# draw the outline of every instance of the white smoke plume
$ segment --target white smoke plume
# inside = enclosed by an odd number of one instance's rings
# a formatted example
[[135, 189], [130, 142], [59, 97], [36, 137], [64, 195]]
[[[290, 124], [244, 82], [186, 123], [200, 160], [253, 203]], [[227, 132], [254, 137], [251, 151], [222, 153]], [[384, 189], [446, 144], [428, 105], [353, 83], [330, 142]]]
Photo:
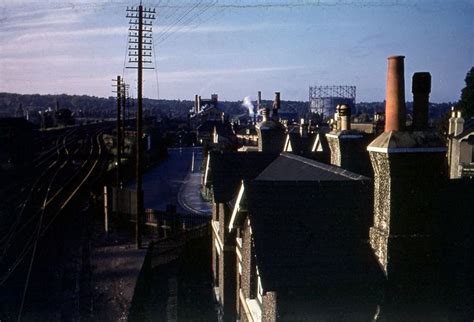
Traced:
[[254, 106], [251, 100], [250, 96], [246, 96], [243, 100], [241, 106], [247, 109], [249, 113], [249, 116], [252, 117], [254, 116]]

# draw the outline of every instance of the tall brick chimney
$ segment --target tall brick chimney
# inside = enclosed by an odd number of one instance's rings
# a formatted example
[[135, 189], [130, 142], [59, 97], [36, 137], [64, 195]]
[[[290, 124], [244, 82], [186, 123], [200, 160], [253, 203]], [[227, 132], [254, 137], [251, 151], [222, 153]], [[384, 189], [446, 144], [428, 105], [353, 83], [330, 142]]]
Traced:
[[386, 122], [385, 127], [385, 132], [394, 131], [402, 131], [405, 129], [406, 117], [405, 95], [404, 74], [404, 56], [390, 56], [388, 59], [387, 84], [386, 93], [386, 111], [385, 118]]
[[258, 150], [262, 152], [267, 152], [278, 153], [283, 151], [286, 136], [285, 135], [285, 127], [279, 122], [278, 111], [280, 107], [280, 93], [276, 91], [275, 95], [275, 99], [273, 103], [273, 109], [272, 116], [273, 117], [269, 118], [269, 109], [265, 108], [263, 111], [263, 121], [256, 126], [258, 136]]
[[[403, 293], [403, 298], [411, 298], [405, 294], [422, 294], [425, 290], [424, 285], [428, 288], [433, 286], [434, 270], [436, 259], [434, 248], [436, 240], [433, 213], [433, 192], [445, 177], [445, 163], [446, 148], [442, 138], [435, 133], [427, 131], [425, 126], [418, 127], [423, 131], [409, 132], [405, 131], [404, 79], [403, 56], [395, 56], [388, 59], [388, 71], [385, 131], [367, 146], [374, 171], [374, 223], [370, 230], [370, 243], [387, 275], [389, 286], [395, 294]], [[426, 118], [422, 115], [419, 125]], [[423, 75], [424, 82], [428, 79]], [[426, 86], [423, 91], [426, 95]], [[422, 109], [423, 114], [428, 112]]]

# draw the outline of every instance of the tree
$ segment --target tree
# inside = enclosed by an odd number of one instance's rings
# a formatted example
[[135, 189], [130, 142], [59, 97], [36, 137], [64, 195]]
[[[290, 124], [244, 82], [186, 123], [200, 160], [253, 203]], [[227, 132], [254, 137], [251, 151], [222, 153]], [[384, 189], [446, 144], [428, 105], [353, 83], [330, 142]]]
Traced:
[[461, 98], [457, 105], [458, 108], [461, 109], [464, 117], [470, 117], [474, 116], [474, 67], [471, 67], [466, 76], [465, 80], [466, 86], [462, 89], [461, 94]]

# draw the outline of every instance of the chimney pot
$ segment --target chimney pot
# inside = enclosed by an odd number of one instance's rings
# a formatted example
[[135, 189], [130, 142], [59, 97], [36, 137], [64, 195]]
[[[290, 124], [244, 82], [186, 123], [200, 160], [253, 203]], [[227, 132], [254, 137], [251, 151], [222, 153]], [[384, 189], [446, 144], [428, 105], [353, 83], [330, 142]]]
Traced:
[[339, 106], [340, 128], [341, 131], [350, 130], [351, 128], [351, 120], [350, 122], [351, 116], [351, 109], [349, 106], [345, 105], [340, 105], [342, 106]]
[[263, 122], [268, 121], [268, 116], [270, 111], [268, 107], [266, 107], [262, 109], [262, 114]]
[[387, 84], [386, 93], [386, 103], [385, 132], [394, 131], [405, 131], [406, 116], [405, 97], [404, 72], [404, 56], [390, 56], [388, 59]]

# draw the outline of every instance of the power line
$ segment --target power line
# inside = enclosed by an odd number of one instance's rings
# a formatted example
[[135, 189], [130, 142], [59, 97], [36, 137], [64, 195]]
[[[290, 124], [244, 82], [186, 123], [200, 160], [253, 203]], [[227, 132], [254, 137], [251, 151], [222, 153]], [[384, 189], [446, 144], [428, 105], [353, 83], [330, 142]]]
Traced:
[[157, 40], [157, 43], [160, 44], [162, 43], [172, 35], [179, 31], [180, 30], [184, 27], [189, 25], [208, 10], [209, 9], [214, 6], [215, 3], [217, 3], [217, 0], [215, 2], [211, 3], [203, 8], [202, 10], [189, 17], [184, 21], [176, 26], [175, 25], [175, 29], [172, 32]]
[[199, 5], [203, 2], [202, 0], [200, 1], [191, 7], [187, 10], [186, 10], [184, 14], [179, 17], [176, 21], [167, 27], [165, 31], [159, 34], [156, 40], [158, 43], [162, 37], [163, 37], [175, 26]]

